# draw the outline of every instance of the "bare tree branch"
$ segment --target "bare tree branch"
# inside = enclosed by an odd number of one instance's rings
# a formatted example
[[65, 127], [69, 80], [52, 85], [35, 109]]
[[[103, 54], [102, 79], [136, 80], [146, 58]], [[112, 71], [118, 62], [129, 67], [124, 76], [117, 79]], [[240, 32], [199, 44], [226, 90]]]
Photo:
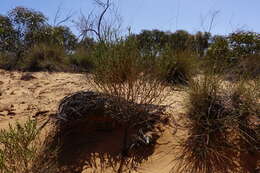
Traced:
[[[219, 10], [216, 10], [211, 13], [210, 11], [206, 16], [204, 16], [200, 15], [200, 20], [201, 26], [204, 32], [208, 32], [210, 33], [212, 29], [214, 22], [217, 16], [220, 12]], [[206, 20], [208, 17], [207, 15], [210, 15], [210, 18], [211, 16], [208, 29], [206, 29], [205, 24], [204, 26]]]
[[212, 27], [215, 19], [219, 13], [221, 11], [218, 10], [216, 11], [214, 11], [211, 17], [210, 25], [208, 31], [209, 32], [211, 32]]
[[84, 38], [89, 32], [91, 32], [96, 36], [99, 41], [103, 41], [107, 40], [107, 31], [110, 32], [112, 26], [110, 25], [105, 24], [104, 17], [107, 12], [112, 5], [110, 1], [112, 0], [106, 0], [106, 2], [104, 2], [101, 0], [93, 0], [94, 2], [97, 6], [102, 8], [102, 10], [100, 14], [96, 16], [93, 15], [93, 11], [89, 14], [87, 16], [82, 13], [81, 12], [81, 16], [78, 22], [76, 22], [76, 24], [80, 31], [80, 37]]
[[[104, 9], [99, 18], [98, 23], [98, 32], [97, 30], [99, 39], [101, 42], [101, 32], [100, 27], [101, 29], [101, 23], [104, 16], [106, 12], [110, 6], [110, 0], [107, 0], [106, 4], [102, 3], [104, 4], [101, 4], [101, 5]], [[99, 5], [101, 1], [99, 0], [95, 0]]]
[[61, 10], [62, 12], [61, 6], [60, 4], [55, 14], [54, 23], [53, 21], [53, 26], [58, 26], [62, 24], [63, 23], [64, 23], [68, 21], [72, 18], [75, 13], [71, 12], [71, 11], [68, 13], [67, 13], [66, 17], [60, 20], [59, 20], [61, 17], [60, 18], [61, 14]]
[[57, 11], [56, 11], [54, 20], [53, 25], [54, 26], [56, 26], [57, 21], [60, 16], [61, 7], [61, 3], [58, 7]]

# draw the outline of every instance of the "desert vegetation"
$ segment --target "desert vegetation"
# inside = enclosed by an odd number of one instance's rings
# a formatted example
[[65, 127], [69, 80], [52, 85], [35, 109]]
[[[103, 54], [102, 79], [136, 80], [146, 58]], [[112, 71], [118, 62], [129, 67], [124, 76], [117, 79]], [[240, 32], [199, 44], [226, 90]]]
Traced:
[[[0, 13], [0, 68], [12, 72], [16, 71], [30, 75], [34, 72], [55, 72], [78, 73], [84, 74], [84, 79], [88, 85], [89, 90], [69, 94], [59, 102], [55, 113], [48, 115], [46, 122], [42, 123], [37, 122], [37, 116], [44, 112], [39, 112], [32, 118], [23, 123], [18, 122], [0, 131], [0, 173], [42, 173], [46, 172], [55, 173], [61, 172], [70, 173], [88, 172], [109, 173], [138, 172], [140, 166], [152, 156], [158, 146], [162, 145], [157, 141], [164, 135], [165, 131], [175, 131], [171, 134], [170, 149], [163, 154], [174, 153], [170, 160], [170, 172], [175, 173], [256, 173], [259, 169], [259, 132], [260, 98], [260, 40], [259, 33], [248, 31], [238, 31], [225, 36], [221, 35], [213, 35], [208, 32], [199, 32], [192, 34], [182, 30], [171, 32], [156, 30], [144, 30], [137, 34], [130, 31], [124, 35], [119, 33], [117, 26], [108, 25], [105, 21], [105, 16], [111, 5], [110, 0], [105, 2], [96, 0], [97, 5], [103, 10], [95, 17], [82, 15], [76, 23], [80, 33], [79, 37], [75, 35], [65, 23], [67, 19], [58, 21], [53, 25], [49, 24], [46, 16], [41, 12], [23, 7], [17, 7], [9, 11], [6, 15]], [[175, 91], [181, 91], [184, 98], [182, 103], [185, 107], [182, 114], [178, 115], [174, 103]], [[108, 145], [98, 148], [94, 148], [101, 143]], [[43, 135], [44, 128], [49, 128]]]
[[0, 135], [0, 145], [1, 143], [0, 156], [0, 168], [1, 172], [30, 172], [32, 164], [36, 158], [38, 153], [39, 153], [41, 143], [40, 143], [38, 138], [39, 132], [40, 129], [37, 126], [37, 122], [29, 119], [24, 124], [18, 123], [17, 122], [14, 126], [10, 125], [8, 130], [1, 130]]

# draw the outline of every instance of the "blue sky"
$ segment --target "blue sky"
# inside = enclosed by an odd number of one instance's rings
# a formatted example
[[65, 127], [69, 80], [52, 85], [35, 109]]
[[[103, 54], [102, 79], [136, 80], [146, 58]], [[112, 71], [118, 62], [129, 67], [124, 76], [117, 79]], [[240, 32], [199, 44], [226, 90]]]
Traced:
[[[183, 29], [193, 33], [197, 31], [208, 31], [211, 17], [214, 12], [219, 11], [214, 21], [211, 32], [215, 34], [226, 34], [240, 29], [260, 32], [260, 21], [259, 23], [260, 15], [260, 0], [112, 0], [118, 8], [123, 20], [123, 25], [125, 28], [131, 26], [131, 30], [136, 33], [143, 29], [158, 29], [166, 31], [174, 31], [178, 29]], [[61, 6], [64, 15], [70, 12], [74, 13], [75, 20], [81, 11], [87, 14], [94, 8], [93, 1], [91, 0], [0, 0], [0, 14], [6, 14], [11, 9], [17, 6], [22, 6], [35, 9], [44, 13], [49, 19], [51, 24], [58, 7]], [[76, 31], [74, 27], [72, 31]]]

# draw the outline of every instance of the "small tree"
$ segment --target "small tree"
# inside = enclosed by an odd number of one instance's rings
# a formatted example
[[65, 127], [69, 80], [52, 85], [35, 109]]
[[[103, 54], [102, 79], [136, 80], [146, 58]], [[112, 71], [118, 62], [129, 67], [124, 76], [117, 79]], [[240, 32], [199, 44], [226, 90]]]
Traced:
[[48, 25], [43, 27], [42, 27], [37, 31], [29, 33], [31, 34], [31, 38], [35, 41], [35, 44], [39, 44], [42, 43], [55, 45], [60, 46], [60, 47], [65, 49], [67, 53], [68, 53], [76, 48], [77, 44], [77, 40], [75, 36], [68, 27], [62, 26], [53, 27]]
[[138, 45], [141, 52], [144, 56], [155, 56], [162, 52], [168, 43], [169, 37], [165, 32], [157, 30], [144, 30], [139, 34], [135, 35], [135, 36], [138, 41]]
[[36, 32], [47, 23], [47, 18], [40, 12], [32, 10], [27, 8], [21, 7], [16, 7], [8, 13], [8, 16], [12, 23], [16, 31], [18, 32], [19, 36], [19, 40], [22, 41], [24, 46], [31, 46], [35, 41], [34, 37], [33, 37]]
[[14, 51], [16, 47], [16, 43], [18, 38], [16, 37], [18, 36], [17, 33], [13, 27], [12, 22], [8, 17], [0, 15], [0, 50], [1, 52], [10, 51]]
[[228, 38], [230, 45], [231, 51], [232, 49], [233, 56], [237, 56], [241, 57], [242, 56], [246, 56], [255, 54], [259, 53], [260, 47], [260, 37], [258, 33], [241, 31], [239, 32], [238, 32], [230, 34]]

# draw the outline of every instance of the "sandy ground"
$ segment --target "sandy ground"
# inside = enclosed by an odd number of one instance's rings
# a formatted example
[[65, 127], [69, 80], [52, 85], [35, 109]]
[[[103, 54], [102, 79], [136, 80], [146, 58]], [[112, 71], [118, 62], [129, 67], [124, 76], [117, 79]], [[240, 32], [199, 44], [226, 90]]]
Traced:
[[[29, 80], [21, 80], [21, 77], [28, 73], [16, 72], [8, 72], [0, 69], [0, 128], [7, 128], [9, 123], [20, 122], [25, 120], [29, 117], [37, 115], [43, 117], [43, 119], [49, 115], [55, 113], [60, 100], [65, 96], [78, 91], [89, 89], [88, 82], [85, 80], [86, 76], [82, 74], [56, 73], [39, 72], [30, 74], [34, 77]], [[172, 149], [173, 141], [177, 141], [172, 134], [174, 129], [169, 129], [159, 138], [158, 143], [153, 154], [136, 170], [141, 173], [168, 173], [171, 168], [170, 163], [174, 157], [174, 153], [171, 153]], [[174, 110], [175, 110], [174, 115], [180, 117], [183, 112], [183, 91], [176, 91], [170, 99], [173, 104]], [[92, 172], [85, 170], [84, 173]]]
[[65, 96], [74, 92], [86, 89], [87, 83], [84, 79], [85, 76], [81, 74], [52, 73], [42, 72], [31, 74], [34, 78], [30, 80], [21, 80], [21, 77], [28, 73], [16, 72], [9, 72], [1, 70], [0, 71], [0, 128], [6, 127], [7, 124], [19, 120], [23, 119], [27, 117], [45, 113], [50, 114], [55, 112], [58, 104], [61, 99]]

